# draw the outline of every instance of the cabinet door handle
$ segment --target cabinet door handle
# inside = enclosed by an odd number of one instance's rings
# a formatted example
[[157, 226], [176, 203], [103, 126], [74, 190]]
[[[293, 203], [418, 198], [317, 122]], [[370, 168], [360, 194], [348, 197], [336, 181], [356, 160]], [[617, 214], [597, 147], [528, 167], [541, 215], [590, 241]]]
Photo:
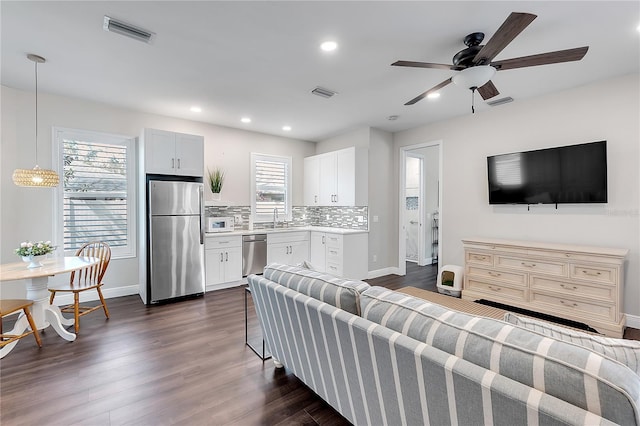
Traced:
[[582, 272], [584, 275], [596, 277], [601, 276], [601, 272], [596, 272], [594, 273], [587, 270], [582, 270]]
[[224, 260], [223, 256], [225, 255], [221, 252], [220, 255], [220, 262], [223, 262]]
[[529, 263], [521, 262], [521, 265], [525, 267], [530, 268], [536, 267], [536, 264], [534, 263]]
[[563, 306], [567, 306], [573, 308], [579, 307], [577, 303], [570, 303], [563, 300], [560, 300], [560, 302]]
[[228, 261], [228, 252], [225, 252], [225, 261], [229, 262]]
[[180, 169], [180, 161], [181, 161], [179, 157], [177, 160], [177, 168]]
[[171, 168], [174, 169], [175, 169], [175, 160], [176, 159], [172, 158], [172, 164]]
[[318, 196], [316, 195], [314, 195], [314, 203], [317, 203], [318, 201]]

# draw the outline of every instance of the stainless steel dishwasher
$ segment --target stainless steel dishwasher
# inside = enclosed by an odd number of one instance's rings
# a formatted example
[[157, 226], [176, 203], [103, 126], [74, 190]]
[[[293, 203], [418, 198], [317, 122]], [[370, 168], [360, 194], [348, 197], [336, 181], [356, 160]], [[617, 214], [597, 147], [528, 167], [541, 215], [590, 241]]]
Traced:
[[267, 234], [255, 234], [253, 235], [243, 235], [243, 253], [242, 276], [245, 277], [251, 274], [262, 274], [267, 261]]

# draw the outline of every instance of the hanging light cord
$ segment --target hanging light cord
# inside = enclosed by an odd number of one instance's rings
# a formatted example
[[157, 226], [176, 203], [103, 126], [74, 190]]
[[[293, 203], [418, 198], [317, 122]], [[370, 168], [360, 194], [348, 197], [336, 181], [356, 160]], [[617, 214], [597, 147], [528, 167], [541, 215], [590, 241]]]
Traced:
[[472, 113], [473, 115], [475, 112], [474, 102], [475, 100], [475, 92], [476, 88], [474, 86], [472, 89], [471, 87], [472, 97], [472, 101], [471, 105]]
[[38, 167], [38, 61], [34, 61], [35, 65], [35, 147], [36, 167]]

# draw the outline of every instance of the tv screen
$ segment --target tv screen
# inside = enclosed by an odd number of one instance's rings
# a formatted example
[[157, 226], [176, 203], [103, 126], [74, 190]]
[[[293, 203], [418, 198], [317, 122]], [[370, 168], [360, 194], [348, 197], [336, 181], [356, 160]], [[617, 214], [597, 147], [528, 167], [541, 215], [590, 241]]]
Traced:
[[490, 204], [541, 204], [578, 203], [607, 203], [607, 176], [606, 141], [498, 155], [487, 157], [488, 170], [489, 198]]

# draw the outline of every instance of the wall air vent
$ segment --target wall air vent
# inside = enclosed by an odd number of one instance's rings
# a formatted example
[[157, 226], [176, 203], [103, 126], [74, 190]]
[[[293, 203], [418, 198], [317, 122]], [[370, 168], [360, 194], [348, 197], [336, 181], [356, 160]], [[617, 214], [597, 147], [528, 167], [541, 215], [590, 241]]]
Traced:
[[321, 87], [317, 87], [310, 92], [318, 96], [326, 98], [330, 98], [337, 94], [337, 92], [327, 89]]
[[112, 32], [132, 38], [149, 44], [155, 36], [155, 33], [143, 29], [105, 15], [103, 23], [103, 29], [106, 31]]
[[515, 100], [511, 97], [505, 97], [495, 100], [486, 102], [488, 105], [493, 107], [512, 102]]

